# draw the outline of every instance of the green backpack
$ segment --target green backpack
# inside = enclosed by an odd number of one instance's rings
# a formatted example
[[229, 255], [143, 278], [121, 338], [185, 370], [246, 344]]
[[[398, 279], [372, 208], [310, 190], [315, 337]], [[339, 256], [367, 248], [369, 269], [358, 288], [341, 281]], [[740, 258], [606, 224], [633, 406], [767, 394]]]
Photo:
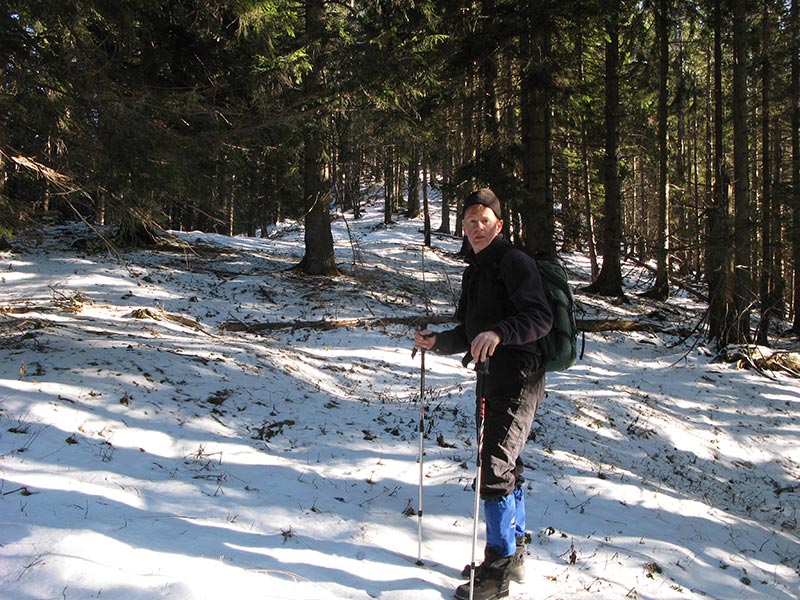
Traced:
[[525, 248], [514, 246], [507, 249], [498, 259], [498, 265], [508, 251], [515, 249], [532, 257], [537, 264], [544, 291], [553, 315], [553, 321], [551, 331], [538, 341], [543, 358], [545, 372], [554, 372], [567, 370], [574, 365], [578, 357], [577, 344], [578, 331], [576, 317], [574, 297], [568, 279], [567, 271], [559, 259], [541, 255], [533, 255], [527, 252]]
[[551, 307], [553, 315], [553, 324], [549, 333], [538, 341], [542, 351], [546, 373], [566, 370], [576, 363], [577, 357], [577, 343], [578, 331], [575, 313], [575, 305], [571, 287], [568, 281], [567, 271], [559, 259], [536, 258], [545, 293]]

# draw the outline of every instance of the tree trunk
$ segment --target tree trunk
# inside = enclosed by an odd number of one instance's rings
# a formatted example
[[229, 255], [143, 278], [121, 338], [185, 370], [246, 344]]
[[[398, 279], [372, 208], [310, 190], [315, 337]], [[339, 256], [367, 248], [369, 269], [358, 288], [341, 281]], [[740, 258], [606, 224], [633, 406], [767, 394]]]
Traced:
[[732, 287], [734, 262], [731, 247], [732, 238], [730, 220], [729, 181], [725, 164], [723, 138], [723, 107], [724, 99], [722, 89], [722, 0], [714, 0], [712, 19], [714, 31], [714, 99], [714, 146], [713, 165], [714, 179], [711, 202], [707, 211], [706, 228], [707, 252], [706, 271], [709, 290], [709, 337], [716, 342], [718, 349], [726, 346], [731, 339], [732, 319]]
[[[556, 197], [560, 197], [562, 206], [561, 215], [563, 238], [560, 248], [560, 252], [568, 252], [583, 251], [584, 247], [581, 232], [581, 225], [582, 205], [579, 199], [583, 197], [579, 170], [566, 166], [566, 160], [563, 155], [560, 163], [563, 167], [561, 191]], [[568, 152], [580, 155], [580, 149], [571, 144]], [[553, 171], [558, 172], [560, 167], [556, 167]]]
[[227, 213], [226, 217], [227, 227], [227, 235], [231, 237], [234, 235], [235, 217], [235, 186], [236, 176], [232, 174], [229, 178], [224, 178], [227, 180], [226, 191], [226, 205]]
[[455, 186], [454, 181], [454, 149], [453, 151], [454, 144], [451, 143], [446, 146], [443, 169], [443, 174], [444, 184], [441, 191], [442, 196], [441, 205], [441, 221], [438, 232], [446, 234], [451, 234], [450, 214], [451, 204], [454, 200], [454, 196], [453, 191]]
[[550, 190], [550, 178], [548, 166], [550, 147], [549, 129], [550, 91], [551, 85], [549, 71], [551, 26], [539, 12], [533, 11], [529, 16], [528, 33], [523, 38], [527, 66], [522, 78], [521, 109], [523, 160], [522, 166], [525, 195], [523, 204], [520, 208], [523, 226], [524, 242], [526, 249], [533, 254], [555, 256], [554, 213]]
[[735, 213], [734, 222], [734, 248], [736, 269], [734, 275], [735, 343], [750, 343], [750, 314], [754, 301], [752, 284], [751, 259], [752, 242], [749, 173], [749, 136], [747, 120], [747, 26], [746, 21], [747, 13], [746, 0], [731, 0], [733, 14], [733, 120], [734, 192]]
[[619, 161], [618, 157], [620, 116], [619, 91], [619, 32], [620, 4], [619, 0], [610, 0], [606, 17], [605, 74], [605, 146], [604, 169], [605, 196], [604, 201], [605, 211], [603, 264], [597, 280], [586, 288], [587, 292], [619, 297], [623, 297], [620, 248], [622, 231], [621, 214], [621, 194], [619, 176]]
[[[668, 188], [667, 220], [666, 270], [669, 284], [673, 273], [673, 264], [677, 258], [680, 276], [686, 277], [690, 274], [693, 249], [691, 243], [693, 225], [696, 217], [692, 215], [689, 190], [691, 186], [690, 175], [687, 126], [687, 119], [691, 119], [691, 108], [688, 104], [690, 84], [686, 80], [684, 72], [684, 57], [681, 26], [678, 21], [673, 27], [676, 33], [675, 80], [676, 95], [673, 112], [676, 116], [677, 126], [674, 184], [671, 194]], [[676, 219], [675, 228], [669, 224], [674, 215]]]
[[[304, 153], [303, 172], [305, 213], [305, 255], [299, 265], [305, 274], [329, 276], [339, 274], [336, 266], [330, 222], [330, 176], [324, 150], [326, 123], [324, 111], [318, 107], [305, 127], [304, 136]], [[322, 75], [324, 60], [322, 49], [319, 45], [324, 29], [325, 10], [323, 0], [310, 0], [306, 4], [306, 31], [312, 47], [312, 67], [303, 83], [307, 98], [315, 98], [323, 84]]]
[[791, 7], [791, 114], [792, 126], [791, 131], [792, 149], [791, 166], [792, 212], [791, 245], [793, 254], [794, 274], [792, 301], [794, 316], [792, 327], [794, 333], [800, 335], [800, 8], [797, 0], [792, 0]]
[[428, 168], [427, 157], [423, 159], [422, 176], [423, 215], [424, 223], [424, 246], [431, 247], [431, 228], [428, 189]]
[[[587, 246], [589, 255], [591, 272], [591, 281], [594, 282], [597, 278], [599, 272], [594, 220], [592, 209], [591, 167], [589, 159], [589, 141], [588, 120], [586, 115], [582, 114], [580, 120], [581, 129], [580, 133], [581, 139], [581, 148], [580, 152], [581, 158], [581, 188], [583, 196], [586, 227]], [[583, 32], [582, 21], [578, 27], [578, 44], [579, 76], [581, 86], [583, 86], [585, 79]]]
[[656, 278], [653, 286], [645, 295], [663, 301], [669, 297], [669, 250], [670, 228], [669, 220], [670, 208], [669, 204], [668, 151], [667, 137], [668, 103], [669, 39], [670, 23], [667, 12], [669, 4], [668, 0], [659, 0], [656, 17], [656, 26], [659, 50], [659, 86], [657, 120], [658, 162], [658, 226], [656, 246]]
[[408, 198], [406, 216], [409, 219], [414, 219], [418, 217], [420, 213], [420, 193], [419, 186], [420, 164], [420, 155], [418, 147], [415, 143], [411, 153], [411, 158], [409, 162], [408, 177]]
[[762, 82], [761, 99], [761, 247], [761, 264], [759, 282], [760, 319], [756, 334], [757, 344], [768, 346], [769, 328], [775, 312], [773, 292], [774, 288], [773, 276], [774, 272], [772, 244], [772, 220], [774, 219], [772, 198], [773, 194], [772, 180], [770, 130], [770, 113], [771, 75], [770, 60], [768, 56], [769, 38], [771, 29], [769, 25], [769, 13], [766, 3], [762, 8], [761, 39], [761, 78]]
[[353, 121], [348, 117], [342, 117], [340, 125], [340, 165], [343, 193], [343, 209], [352, 210], [354, 218], [360, 218], [360, 205], [359, 200], [361, 172], [361, 150], [355, 139]]
[[[481, 84], [483, 88], [483, 100], [482, 113], [484, 117], [483, 122], [485, 138], [480, 147], [487, 148], [500, 143], [500, 108], [497, 93], [498, 61], [497, 52], [491, 52], [482, 57], [480, 65]], [[495, 27], [494, 23], [497, 18], [494, 0], [482, 0], [482, 15], [488, 28]], [[496, 192], [501, 192], [505, 191], [498, 187], [498, 182], [492, 177], [489, 183], [494, 187]], [[500, 168], [496, 162], [489, 168]], [[491, 36], [493, 32], [489, 31], [487, 37]]]
[[399, 152], [396, 148], [393, 154], [394, 173], [393, 178], [394, 184], [392, 198], [393, 212], [399, 212], [403, 204], [404, 197], [403, 195], [404, 179], [405, 175], [400, 158]]
[[97, 187], [94, 195], [95, 207], [95, 222], [99, 225], [105, 225], [106, 219], [106, 198], [104, 189], [101, 187]]
[[388, 225], [393, 223], [394, 202], [394, 173], [393, 150], [391, 147], [386, 147], [384, 154], [384, 163], [383, 167], [384, 173], [384, 224]]
[[[476, 150], [474, 124], [474, 101], [473, 97], [474, 75], [471, 69], [463, 83], [463, 94], [461, 122], [461, 165], [468, 165], [476, 159]], [[463, 216], [461, 210], [461, 201], [463, 196], [472, 191], [475, 181], [464, 182], [460, 180], [456, 182], [459, 186], [463, 185], [468, 189], [461, 189], [461, 194], [456, 196], [455, 233], [461, 236], [463, 229]]]

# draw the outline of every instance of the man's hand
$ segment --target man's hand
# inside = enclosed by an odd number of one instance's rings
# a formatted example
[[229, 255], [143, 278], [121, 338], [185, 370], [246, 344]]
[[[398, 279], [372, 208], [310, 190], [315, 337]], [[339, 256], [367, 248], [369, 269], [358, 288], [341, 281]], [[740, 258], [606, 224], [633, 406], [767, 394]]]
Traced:
[[436, 340], [436, 334], [432, 331], [428, 329], [415, 332], [414, 341], [414, 349], [430, 350], [435, 346]]
[[485, 362], [487, 358], [493, 355], [495, 350], [501, 341], [500, 335], [493, 331], [484, 331], [476, 336], [472, 342], [470, 352], [474, 360], [478, 363]]

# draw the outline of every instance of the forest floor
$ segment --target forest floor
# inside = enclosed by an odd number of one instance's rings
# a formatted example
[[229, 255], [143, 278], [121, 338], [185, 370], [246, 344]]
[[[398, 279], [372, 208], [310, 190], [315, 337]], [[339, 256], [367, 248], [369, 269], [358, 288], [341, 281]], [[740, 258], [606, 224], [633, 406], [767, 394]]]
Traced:
[[[421, 220], [382, 225], [382, 206], [368, 205], [363, 219], [333, 222], [340, 277], [310, 279], [290, 270], [303, 256], [303, 231], [295, 224], [282, 224], [262, 239], [176, 232], [187, 245], [135, 251], [77, 250], [92, 233], [75, 224], [17, 238], [0, 256], [0, 593], [7, 600], [56, 598], [175, 599], [225, 598], [413, 600], [450, 597], [470, 556], [475, 452], [473, 440], [474, 376], [454, 357], [426, 356], [426, 385], [421, 395], [419, 357], [411, 358], [412, 328], [396, 318], [452, 315], [463, 267], [456, 255], [461, 240], [435, 235], [432, 249], [422, 247]], [[526, 583], [512, 586], [513, 598], [739, 599], [797, 600], [800, 596], [800, 386], [794, 377], [720, 360], [698, 335], [676, 335], [696, 328], [706, 308], [700, 299], [676, 289], [668, 303], [641, 298], [650, 281], [647, 269], [625, 263], [626, 304], [578, 293], [581, 319], [624, 319], [653, 324], [652, 330], [587, 332], [583, 356], [570, 371], [548, 375], [548, 392], [524, 453], [528, 523], [531, 532]], [[421, 396], [425, 411], [422, 537], [417, 514], [420, 477], [418, 430]], [[563, 256], [576, 288], [589, 282], [587, 259], [576, 254]]]

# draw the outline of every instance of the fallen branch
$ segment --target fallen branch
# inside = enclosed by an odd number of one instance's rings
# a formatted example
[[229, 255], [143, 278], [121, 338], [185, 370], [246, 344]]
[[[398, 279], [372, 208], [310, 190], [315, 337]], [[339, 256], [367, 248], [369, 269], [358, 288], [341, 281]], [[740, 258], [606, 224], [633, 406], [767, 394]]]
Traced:
[[[248, 332], [273, 331], [285, 329], [305, 329], [328, 330], [343, 328], [368, 328], [392, 325], [402, 325], [419, 328], [428, 325], [446, 324], [455, 322], [454, 316], [405, 316], [403, 317], [378, 317], [329, 320], [303, 320], [255, 323], [248, 323], [241, 321], [227, 321], [221, 325], [221, 330], [233, 332]], [[617, 319], [578, 319], [577, 324], [580, 331], [596, 332], [613, 331], [639, 331], [655, 333], [666, 333], [674, 335], [686, 335], [681, 330], [662, 326], [651, 322]]]
[[648, 321], [641, 321], [626, 319], [577, 319], [577, 326], [579, 331], [588, 332], [595, 332], [616, 331], [629, 332], [636, 331], [652, 333], [660, 333], [688, 337], [692, 332], [683, 328], [671, 326], [664, 326]]
[[342, 328], [368, 328], [392, 325], [405, 325], [419, 328], [425, 325], [448, 323], [454, 322], [454, 318], [450, 316], [409, 316], [405, 317], [378, 317], [329, 320], [325, 319], [316, 321], [302, 320], [280, 322], [248, 323], [240, 321], [227, 321], [220, 326], [222, 330], [234, 332], [249, 332], [272, 331], [284, 329], [307, 329], [330, 330]]
[[137, 319], [149, 319], [159, 321], [164, 320], [174, 322], [187, 327], [191, 328], [207, 335], [212, 335], [205, 331], [199, 321], [193, 318], [166, 312], [167, 311], [148, 308], [137, 308], [126, 316]]
[[725, 348], [720, 354], [720, 358], [726, 362], [734, 363], [740, 368], [748, 367], [763, 374], [767, 371], [780, 371], [793, 377], [800, 378], [800, 352], [794, 352], [783, 350], [775, 350], [761, 346], [751, 345], [733, 345]]
[[0, 314], [5, 315], [13, 315], [26, 314], [32, 312], [46, 312], [55, 311], [54, 307], [44, 306], [39, 306], [26, 305], [22, 306], [0, 306]]

